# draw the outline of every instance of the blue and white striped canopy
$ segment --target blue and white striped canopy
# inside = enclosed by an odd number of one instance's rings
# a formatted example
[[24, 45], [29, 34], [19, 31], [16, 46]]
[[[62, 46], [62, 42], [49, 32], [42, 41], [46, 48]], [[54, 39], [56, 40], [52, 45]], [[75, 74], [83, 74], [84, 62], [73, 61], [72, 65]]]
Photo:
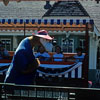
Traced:
[[38, 23], [36, 24], [41, 24], [42, 23], [46, 24], [50, 23], [51, 25], [55, 24], [55, 23], [59, 25], [59, 24], [64, 23], [62, 24], [66, 25], [66, 23], [70, 23], [71, 26], [74, 22], [77, 26], [78, 25], [81, 23], [82, 24], [90, 23], [88, 24], [94, 24], [94, 21], [91, 19], [0, 19], [0, 23], [5, 24], [6, 23], [10, 24], [12, 23], [16, 24], [19, 23], [21, 24], [26, 23], [27, 24], [31, 22], [33, 24]]

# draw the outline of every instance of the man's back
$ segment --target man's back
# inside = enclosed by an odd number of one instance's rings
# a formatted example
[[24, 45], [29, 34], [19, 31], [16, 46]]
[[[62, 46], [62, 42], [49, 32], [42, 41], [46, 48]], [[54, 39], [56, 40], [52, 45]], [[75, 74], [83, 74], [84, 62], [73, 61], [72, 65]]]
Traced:
[[34, 73], [31, 73], [26, 75], [22, 73], [24, 69], [25, 70], [28, 66], [28, 64], [32, 62], [35, 58], [33, 54], [31, 46], [29, 42], [28, 38], [24, 38], [26, 39], [22, 40], [15, 52], [15, 54], [14, 54], [12, 62], [7, 72], [5, 82], [8, 83], [23, 84], [32, 84], [34, 77]]

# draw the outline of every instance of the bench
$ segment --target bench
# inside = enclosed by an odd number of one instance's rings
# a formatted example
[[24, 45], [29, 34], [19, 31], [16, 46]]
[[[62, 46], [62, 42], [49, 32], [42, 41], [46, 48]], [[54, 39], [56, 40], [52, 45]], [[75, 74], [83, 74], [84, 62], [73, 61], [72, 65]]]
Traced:
[[[70, 57], [75, 55], [77, 53], [63, 53], [64, 57]], [[10, 58], [13, 57], [14, 53], [14, 51], [8, 51], [9, 55], [10, 53]], [[52, 58], [54, 56], [52, 55], [56, 52], [49, 52], [49, 54]]]

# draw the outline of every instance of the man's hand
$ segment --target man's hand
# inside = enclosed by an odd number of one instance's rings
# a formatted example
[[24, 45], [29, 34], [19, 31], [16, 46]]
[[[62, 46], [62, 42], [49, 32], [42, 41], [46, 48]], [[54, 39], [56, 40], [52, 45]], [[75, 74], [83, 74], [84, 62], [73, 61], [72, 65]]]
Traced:
[[33, 72], [39, 67], [40, 63], [41, 62], [37, 59], [36, 59], [31, 63], [27, 66], [27, 68], [21, 73], [26, 74], [28, 74]]

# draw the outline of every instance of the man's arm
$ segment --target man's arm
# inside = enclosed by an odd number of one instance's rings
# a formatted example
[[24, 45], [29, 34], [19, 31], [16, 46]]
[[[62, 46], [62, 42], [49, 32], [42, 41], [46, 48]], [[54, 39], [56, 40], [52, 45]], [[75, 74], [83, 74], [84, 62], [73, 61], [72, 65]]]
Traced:
[[22, 74], [28, 74], [34, 72], [34, 70], [38, 67], [40, 63], [38, 59], [35, 59], [35, 57], [33, 57], [32, 62], [31, 60], [29, 64], [28, 58], [25, 51], [23, 50], [19, 50], [16, 54], [15, 52], [14, 61], [13, 62], [15, 66], [16, 71], [17, 71]]

